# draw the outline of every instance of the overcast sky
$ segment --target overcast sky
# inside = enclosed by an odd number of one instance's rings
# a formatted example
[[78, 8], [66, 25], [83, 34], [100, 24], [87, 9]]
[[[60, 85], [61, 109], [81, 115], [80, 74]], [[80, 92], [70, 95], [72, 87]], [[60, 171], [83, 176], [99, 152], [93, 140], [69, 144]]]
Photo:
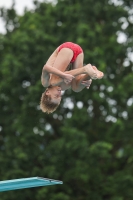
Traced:
[[[24, 8], [27, 7], [29, 9], [33, 9], [34, 7], [33, 0], [15, 0], [15, 8], [18, 14], [21, 14], [19, 15], [23, 14]], [[0, 7], [10, 8], [12, 4], [12, 0], [0, 0]], [[0, 19], [0, 32], [3, 33], [5, 32], [4, 25], [1, 18]], [[41, 2], [42, 1], [44, 0], [37, 0]]]

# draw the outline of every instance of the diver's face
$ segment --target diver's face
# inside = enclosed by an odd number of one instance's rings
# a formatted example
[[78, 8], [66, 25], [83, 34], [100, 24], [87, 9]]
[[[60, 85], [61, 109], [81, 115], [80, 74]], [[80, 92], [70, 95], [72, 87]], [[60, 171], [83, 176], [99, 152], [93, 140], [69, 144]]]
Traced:
[[57, 86], [53, 86], [53, 87], [48, 88], [46, 92], [46, 95], [50, 95], [51, 97], [51, 101], [54, 103], [59, 104], [61, 100], [61, 87]]

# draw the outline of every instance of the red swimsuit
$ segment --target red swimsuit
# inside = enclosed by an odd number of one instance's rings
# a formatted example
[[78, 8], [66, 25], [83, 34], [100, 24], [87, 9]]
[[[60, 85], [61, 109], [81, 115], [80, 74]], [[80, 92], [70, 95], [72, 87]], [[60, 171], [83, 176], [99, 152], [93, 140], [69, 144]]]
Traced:
[[83, 52], [82, 48], [78, 45], [74, 43], [70, 42], [66, 42], [64, 43], [59, 46], [59, 50], [57, 51], [59, 51], [63, 48], [68, 48], [72, 50], [73, 52], [73, 59], [72, 57], [71, 63], [73, 63], [76, 59], [79, 54]]

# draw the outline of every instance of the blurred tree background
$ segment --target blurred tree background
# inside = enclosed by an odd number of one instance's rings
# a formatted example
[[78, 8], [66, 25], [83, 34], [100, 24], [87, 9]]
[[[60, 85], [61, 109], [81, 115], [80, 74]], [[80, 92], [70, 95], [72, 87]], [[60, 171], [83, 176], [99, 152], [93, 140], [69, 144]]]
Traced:
[[[14, 9], [14, 3], [10, 9], [1, 8], [1, 16], [5, 22], [6, 34], [0, 34], [0, 180], [4, 180], [37, 176], [54, 179], [62, 180], [64, 184], [60, 185], [4, 192], [0, 194], [0, 200], [39, 200], [43, 199], [54, 200], [133, 200], [133, 122], [133, 86], [132, 82], [133, 78], [133, 38], [132, 34], [133, 18], [133, 0], [119, 0], [115, 1], [111, 0], [58, 0], [57, 2], [51, 3], [34, 1], [35, 7], [34, 11], [25, 10], [23, 16], [19, 16]], [[39, 105], [41, 95], [44, 90], [40, 80], [42, 68], [48, 58], [55, 48], [65, 41], [71, 41], [79, 44], [83, 48], [85, 55], [85, 63], [95, 64], [99, 69], [105, 73], [105, 77], [101, 80], [94, 80], [89, 90], [84, 89], [81, 93], [75, 93], [70, 90], [66, 91], [60, 106], [53, 114], [48, 115], [41, 112]]]

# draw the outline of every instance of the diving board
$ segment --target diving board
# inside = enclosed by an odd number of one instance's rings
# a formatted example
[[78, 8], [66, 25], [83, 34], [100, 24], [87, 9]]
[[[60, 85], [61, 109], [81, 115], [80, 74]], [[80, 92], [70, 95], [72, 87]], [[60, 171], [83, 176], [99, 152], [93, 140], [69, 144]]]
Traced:
[[24, 178], [9, 180], [4, 181], [0, 181], [0, 192], [12, 190], [22, 189], [36, 187], [45, 186], [59, 184], [63, 184], [63, 182], [58, 180], [49, 179], [41, 177], [33, 177], [29, 178]]

